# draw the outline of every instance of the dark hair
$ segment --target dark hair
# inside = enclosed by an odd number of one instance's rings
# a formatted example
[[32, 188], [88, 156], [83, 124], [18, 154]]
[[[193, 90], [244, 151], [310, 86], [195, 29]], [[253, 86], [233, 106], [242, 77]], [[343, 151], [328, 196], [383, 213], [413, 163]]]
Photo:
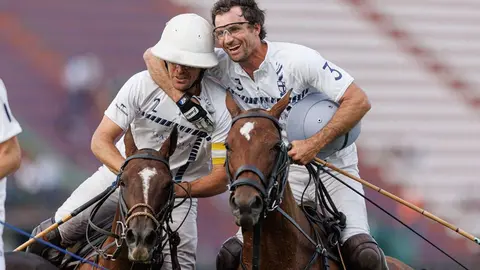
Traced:
[[260, 9], [255, 1], [256, 0], [218, 0], [214, 5], [211, 11], [212, 23], [215, 27], [215, 17], [230, 11], [230, 9], [236, 6], [240, 7], [242, 11], [242, 16], [251, 24], [260, 24], [260, 32], [259, 36], [262, 41], [266, 36], [266, 31], [264, 26], [265, 18], [265, 11]]

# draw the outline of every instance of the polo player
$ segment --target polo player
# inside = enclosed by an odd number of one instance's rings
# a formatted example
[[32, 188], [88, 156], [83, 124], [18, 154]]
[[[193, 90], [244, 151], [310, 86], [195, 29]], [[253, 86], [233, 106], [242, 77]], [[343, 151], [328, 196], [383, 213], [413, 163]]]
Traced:
[[[339, 105], [338, 109], [328, 123], [319, 131], [307, 138], [291, 141], [292, 147], [288, 154], [296, 163], [290, 166], [289, 182], [296, 200], [300, 203], [302, 192], [306, 188], [310, 175], [304, 165], [312, 161], [316, 155], [355, 126], [371, 108], [368, 97], [354, 81], [353, 77], [340, 67], [322, 57], [317, 51], [301, 45], [283, 42], [273, 42], [266, 40], [265, 15], [254, 0], [218, 0], [212, 8], [211, 17], [215, 27], [213, 33], [220, 48], [215, 50], [220, 62], [216, 67], [210, 69], [205, 73], [215, 77], [234, 95], [240, 105], [245, 109], [257, 108], [270, 109], [288, 90], [293, 89], [290, 106], [281, 116], [280, 121], [284, 128], [291, 107], [312, 92], [321, 92]], [[384, 253], [370, 234], [365, 200], [347, 187], [324, 172], [321, 179], [336, 206], [346, 217], [346, 226], [341, 233], [341, 249], [347, 264], [347, 268], [376, 270], [388, 269]], [[359, 176], [357, 148], [354, 142], [348, 146], [328, 156], [326, 160], [335, 166], [355, 176]], [[144, 57], [153, 80], [159, 85], [176, 101], [179, 95], [178, 91], [169, 86], [169, 79], [160, 63], [153, 56], [154, 52], [147, 52]], [[236, 236], [227, 240], [219, 254], [218, 261], [226, 260], [237, 262], [241, 243], [241, 230]], [[361, 184], [335, 172], [333, 174], [363, 195], [364, 191]], [[307, 188], [306, 200], [314, 199], [314, 186]], [[236, 265], [229, 265], [227, 269], [236, 269]]]
[[[225, 105], [226, 92], [209, 76], [204, 74], [205, 69], [214, 67], [219, 63], [214, 51], [214, 40], [211, 34], [213, 28], [206, 20], [195, 14], [181, 14], [171, 19], [167, 24], [158, 43], [153, 47], [153, 51], [165, 61], [173, 86], [183, 94], [184, 99], [177, 104], [154, 82], [147, 71], [142, 71], [134, 75], [125, 83], [107, 109], [103, 118], [92, 138], [92, 151], [103, 164], [96, 172], [79, 186], [56, 212], [54, 218], [46, 220], [34, 229], [33, 234], [35, 235], [66, 215], [109, 187], [115, 180], [125, 159], [125, 149], [122, 135], [130, 126], [137, 148], [152, 148], [158, 150], [176, 125], [179, 133], [176, 150], [170, 158], [170, 168], [175, 181], [179, 182], [185, 189], [175, 187], [176, 197], [185, 197], [187, 189], [193, 197], [209, 197], [226, 191], [227, 177], [223, 166], [225, 155], [223, 144], [231, 124], [231, 119]], [[182, 269], [195, 269], [197, 241], [197, 199], [192, 199], [192, 209], [188, 200], [173, 210], [171, 228], [175, 231], [188, 213], [186, 219], [178, 231], [181, 240], [178, 249], [178, 259]], [[46, 236], [46, 240], [63, 247], [69, 247], [84, 238], [91, 207], [79, 214]], [[62, 262], [63, 254], [36, 242], [26, 250], [40, 255], [58, 265]], [[118, 190], [104, 203], [102, 212], [113, 217], [116, 209], [119, 195]], [[198, 128], [183, 116], [191, 111], [196, 112], [201, 105], [206, 109], [208, 114], [196, 119], [189, 118], [197, 124], [208, 128]], [[171, 256], [166, 256], [162, 269], [172, 269]], [[147, 183], [143, 187], [143, 192], [148, 193], [148, 176], [140, 175]], [[169, 254], [169, 245], [165, 245], [164, 254]], [[183, 199], [177, 198], [175, 204], [179, 204]], [[114, 142], [120, 137], [119, 143]], [[212, 148], [218, 149], [212, 152]]]

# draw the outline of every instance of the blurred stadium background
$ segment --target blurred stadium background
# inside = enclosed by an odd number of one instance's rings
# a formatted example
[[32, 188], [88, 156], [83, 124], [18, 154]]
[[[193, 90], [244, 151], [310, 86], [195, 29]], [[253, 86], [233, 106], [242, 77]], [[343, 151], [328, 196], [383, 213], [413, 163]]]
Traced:
[[[480, 1], [474, 0], [257, 0], [267, 14], [267, 39], [274, 41], [288, 41], [310, 46], [351, 73], [371, 98], [373, 109], [363, 121], [363, 131], [358, 143], [363, 178], [407, 200], [476, 235], [480, 235], [480, 181], [480, 84]], [[195, 12], [210, 20], [209, 10], [214, 0], [115, 1], [5, 0], [0, 2], [0, 76], [7, 86], [12, 110], [25, 130], [20, 136], [24, 154], [21, 170], [9, 178], [6, 207], [8, 222], [28, 231], [41, 221], [52, 215], [54, 211], [84, 179], [95, 171], [99, 164], [90, 151], [90, 138], [106, 107], [123, 83], [133, 74], [145, 68], [142, 57], [144, 50], [156, 43], [167, 20], [178, 13]], [[368, 204], [372, 232], [387, 254], [401, 259], [418, 269], [460, 269], [452, 261], [372, 205]], [[366, 195], [472, 269], [478, 269], [480, 247], [428, 219], [366, 188]], [[225, 195], [200, 200], [199, 223], [198, 269], [214, 269], [215, 256], [222, 242], [237, 231], [228, 209]], [[5, 250], [11, 250], [27, 239], [8, 229], [4, 229]]]

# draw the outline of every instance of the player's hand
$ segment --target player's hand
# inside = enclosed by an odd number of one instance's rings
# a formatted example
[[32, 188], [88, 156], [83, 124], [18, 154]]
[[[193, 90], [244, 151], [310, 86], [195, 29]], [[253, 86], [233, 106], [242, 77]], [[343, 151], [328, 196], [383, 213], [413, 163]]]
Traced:
[[189, 94], [185, 93], [182, 97], [177, 103], [177, 105], [182, 113], [188, 121], [195, 125], [198, 129], [202, 129], [206, 131], [210, 134], [213, 132], [215, 126], [213, 121], [209, 113], [200, 105], [198, 100], [197, 100]]
[[320, 150], [317, 143], [311, 139], [307, 139], [305, 140], [296, 140], [291, 142], [291, 148], [288, 152], [288, 154], [292, 159], [295, 164], [305, 165], [313, 161], [316, 156]]
[[183, 198], [191, 196], [191, 183], [189, 182], [181, 182], [174, 185], [174, 192], [177, 198]]

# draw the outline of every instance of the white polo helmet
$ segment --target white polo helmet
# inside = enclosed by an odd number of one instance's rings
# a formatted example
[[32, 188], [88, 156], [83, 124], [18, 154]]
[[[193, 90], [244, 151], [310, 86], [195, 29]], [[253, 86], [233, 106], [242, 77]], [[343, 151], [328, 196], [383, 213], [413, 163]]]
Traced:
[[151, 50], [152, 54], [166, 61], [191, 67], [204, 68], [210, 68], [218, 65], [218, 60], [214, 52], [214, 39], [212, 34], [213, 28], [209, 22], [197, 14], [187, 13], [175, 16], [167, 22], [162, 34], [161, 38], [157, 44]]
[[[299, 140], [303, 140], [311, 137], [323, 128], [331, 119], [337, 110], [338, 108], [338, 104], [330, 99], [325, 94], [318, 92], [309, 94], [303, 99], [295, 104], [290, 111], [287, 120], [286, 129], [288, 141]], [[318, 158], [324, 159], [338, 151], [354, 143], [360, 134], [361, 130], [360, 122], [350, 130], [347, 134], [340, 136], [322, 149], [317, 155]]]

